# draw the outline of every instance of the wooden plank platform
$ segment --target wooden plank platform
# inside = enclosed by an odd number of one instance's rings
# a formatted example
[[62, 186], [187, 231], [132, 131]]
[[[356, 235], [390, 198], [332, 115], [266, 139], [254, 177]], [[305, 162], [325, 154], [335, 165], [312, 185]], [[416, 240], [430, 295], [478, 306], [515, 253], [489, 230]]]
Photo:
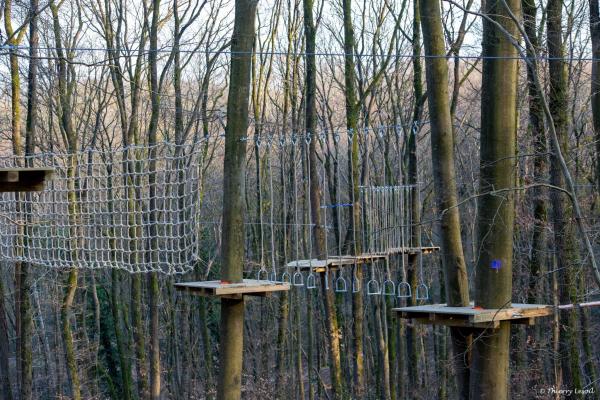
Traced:
[[436, 252], [440, 250], [440, 246], [423, 246], [421, 247], [399, 247], [391, 248], [387, 250], [386, 254], [390, 255], [403, 254], [408, 254], [413, 255], [421, 253], [424, 254], [430, 254]]
[[514, 303], [509, 307], [498, 309], [486, 309], [470, 307], [450, 307], [445, 304], [441, 304], [394, 308], [393, 311], [399, 314], [401, 318], [413, 319], [422, 324], [434, 324], [458, 327], [463, 327], [484, 329], [495, 328], [499, 327], [500, 321], [510, 321], [514, 323], [533, 325], [537, 317], [550, 316], [553, 312], [553, 307], [548, 305], [536, 304], [524, 304]]
[[317, 273], [323, 273], [328, 269], [333, 270], [345, 266], [351, 266], [357, 264], [367, 264], [386, 259], [391, 255], [402, 254], [420, 254], [418, 253], [428, 254], [439, 251], [440, 247], [436, 246], [426, 246], [424, 247], [405, 247], [391, 248], [385, 252], [377, 253], [366, 253], [356, 256], [349, 255], [335, 256], [329, 256], [326, 260], [318, 259], [311, 259], [295, 260], [286, 264], [286, 267], [296, 269], [303, 271], [307, 271], [311, 269]]
[[244, 279], [242, 283], [224, 283], [221, 281], [204, 281], [192, 282], [176, 283], [175, 288], [180, 291], [185, 291], [190, 294], [208, 297], [216, 296], [237, 299], [241, 299], [244, 295], [259, 296], [268, 296], [274, 292], [281, 291], [286, 291], [290, 289], [290, 283], [275, 282], [264, 280]]
[[310, 260], [309, 259], [292, 261], [286, 264], [286, 267], [303, 271], [307, 271], [312, 268], [315, 273], [323, 273], [328, 269], [333, 270], [345, 266], [351, 266], [357, 264], [366, 264], [378, 260], [382, 260], [388, 257], [384, 254], [364, 254], [357, 256], [351, 256], [347, 255], [341, 256], [331, 256], [325, 260], [314, 259]]
[[0, 192], [19, 192], [44, 191], [44, 182], [53, 174], [54, 170], [50, 168], [0, 168]]

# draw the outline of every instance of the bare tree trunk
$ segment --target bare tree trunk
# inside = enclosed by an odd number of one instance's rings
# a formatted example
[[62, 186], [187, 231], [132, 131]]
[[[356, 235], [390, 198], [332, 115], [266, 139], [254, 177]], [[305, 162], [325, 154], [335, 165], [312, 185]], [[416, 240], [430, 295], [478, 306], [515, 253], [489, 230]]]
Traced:
[[[149, 159], [149, 207], [150, 211], [149, 222], [150, 250], [155, 252], [158, 247], [157, 236], [156, 193], [156, 147], [160, 107], [160, 99], [157, 64], [158, 48], [158, 34], [160, 14], [160, 0], [152, 0], [152, 17], [150, 25], [148, 61], [149, 66], [151, 101], [151, 115], [148, 129]], [[159, 400], [161, 393], [161, 369], [159, 312], [158, 305], [160, 294], [160, 290], [157, 272], [151, 272], [149, 276], [149, 306], [151, 318], [150, 325], [150, 399]]]
[[4, 299], [5, 293], [2, 278], [0, 278], [0, 390], [0, 400], [11, 400], [13, 399], [8, 358], [9, 358], [9, 350], [8, 327], [6, 317], [6, 312]]
[[[517, 68], [516, 49], [494, 21], [515, 38], [518, 33], [517, 27], [508, 14], [520, 15], [520, 0], [508, 0], [504, 2], [486, 2], [484, 6], [486, 17], [483, 22], [483, 57], [488, 57], [483, 60], [481, 115], [480, 175], [478, 211], [478, 260], [475, 293], [475, 305], [485, 308], [498, 308], [510, 306], [512, 299], [512, 270], [514, 207], [514, 193], [510, 190], [503, 196], [485, 194], [491, 190], [512, 189], [515, 184], [515, 171]], [[501, 322], [498, 329], [488, 331], [474, 339], [470, 383], [470, 394], [472, 399], [508, 400], [509, 396], [508, 382], [509, 374], [510, 322]]]
[[[244, 202], [246, 141], [240, 140], [247, 135], [252, 52], [255, 32], [255, 20], [257, 0], [236, 0], [234, 27], [231, 49], [232, 53], [227, 111], [227, 120], [225, 144], [223, 198], [222, 265], [222, 281], [240, 282], [242, 278], [242, 268], [244, 261], [244, 217], [245, 211]], [[243, 347], [244, 300], [221, 299], [221, 363], [219, 373], [218, 400], [231, 400], [240, 399], [241, 395]]]
[[[568, 86], [565, 63], [562, 59], [564, 52], [562, 38], [562, 0], [549, 0], [547, 7], [547, 40], [548, 52], [550, 59], [548, 63], [550, 81], [548, 103], [553, 118], [554, 128], [563, 154], [567, 154], [568, 148]], [[574, 226], [572, 219], [572, 213], [567, 205], [567, 200], [562, 192], [554, 191], [551, 197], [553, 212], [554, 237], [558, 266], [559, 281], [561, 285], [559, 289], [559, 299], [561, 303], [577, 303], [577, 280], [576, 276], [577, 260], [577, 253]], [[579, 362], [579, 351], [578, 340], [579, 322], [575, 313], [569, 312], [562, 316], [566, 319], [564, 330], [564, 337], [560, 342], [560, 347], [562, 364], [563, 382], [571, 384], [575, 387], [582, 387], [582, 380]], [[557, 156], [551, 154], [550, 177], [551, 183], [558, 187], [564, 187], [564, 179]]]
[[592, 56], [593, 60], [592, 64], [591, 81], [591, 94], [592, 116], [593, 126], [595, 134], [596, 150], [596, 163], [595, 180], [597, 193], [600, 193], [600, 4], [598, 0], [589, 0], [590, 30], [592, 46]]
[[[360, 172], [358, 123], [359, 111], [356, 90], [356, 79], [354, 53], [355, 39], [352, 18], [352, 0], [343, 0], [344, 42], [345, 63], [344, 67], [345, 85], [346, 125], [350, 137], [349, 150], [349, 166], [351, 176], [349, 189], [351, 200], [353, 204], [350, 228], [352, 235], [351, 241], [354, 245], [354, 251], [358, 256], [361, 252], [361, 242], [359, 238], [361, 231], [360, 186]], [[363, 397], [365, 389], [363, 337], [364, 309], [363, 291], [361, 290], [352, 294], [353, 313], [354, 321], [353, 327], [354, 339], [354, 395], [359, 398]], [[353, 277], [358, 285], [362, 284], [363, 269], [355, 266]]]
[[[419, 204], [417, 194], [420, 189], [418, 185], [417, 152], [417, 134], [420, 129], [423, 106], [421, 99], [423, 92], [421, 48], [421, 35], [420, 28], [421, 22], [419, 2], [414, 0], [413, 9], [413, 21], [412, 48], [413, 58], [412, 62], [413, 72], [413, 85], [414, 99], [412, 121], [408, 131], [405, 158], [407, 167], [404, 173], [405, 184], [415, 185], [410, 191], [408, 207], [409, 219], [412, 223], [410, 240], [413, 246], [417, 245], [421, 234], [420, 219], [420, 210], [421, 204]], [[422, 385], [419, 379], [420, 365], [422, 354], [420, 350], [419, 339], [422, 327], [417, 324], [411, 324], [407, 329], [407, 356], [409, 364], [409, 392], [415, 397]], [[412, 295], [408, 300], [409, 307], [418, 305], [416, 289], [421, 282], [418, 281], [418, 254], [408, 254], [407, 259], [407, 276], [409, 285], [413, 288]]]
[[[16, 276], [18, 291], [18, 306], [16, 312], [19, 317], [18, 332], [18, 369], [20, 373], [20, 400], [31, 400], [33, 396], [32, 334], [32, 328], [33, 324], [30, 294], [31, 288], [29, 273], [29, 265], [22, 262]], [[29, 66], [28, 75], [26, 131], [25, 156], [33, 154], [37, 132], [38, 95], [37, 88], [38, 62], [39, 64], [38, 51], [39, 36], [38, 31], [38, 22], [39, 4], [38, 0], [30, 0], [29, 19]], [[25, 212], [29, 223], [31, 211], [26, 205]], [[22, 244], [26, 245], [25, 237]], [[24, 229], [27, 233], [28, 226]]]
[[[448, 93], [448, 68], [446, 59], [442, 57], [445, 53], [440, 6], [438, 2], [420, 0], [423, 32], [426, 56], [439, 56], [426, 58], [426, 71], [428, 100], [431, 129], [431, 137], [432, 159], [437, 208], [441, 215], [441, 229], [442, 243], [441, 250], [445, 281], [445, 291], [447, 304], [453, 306], [469, 306], [468, 278], [461, 237], [460, 218], [457, 203], [456, 177], [454, 163], [454, 135]], [[460, 328], [451, 328], [451, 336], [455, 354], [454, 363], [460, 399], [469, 399], [469, 374], [471, 335]]]

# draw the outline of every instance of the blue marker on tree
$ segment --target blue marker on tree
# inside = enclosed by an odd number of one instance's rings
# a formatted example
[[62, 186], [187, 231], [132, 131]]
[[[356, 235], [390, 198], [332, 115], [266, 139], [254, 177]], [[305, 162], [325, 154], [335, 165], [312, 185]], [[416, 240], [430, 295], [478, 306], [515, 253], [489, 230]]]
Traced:
[[500, 259], [493, 259], [491, 263], [491, 268], [495, 270], [498, 272], [502, 266], [502, 263]]

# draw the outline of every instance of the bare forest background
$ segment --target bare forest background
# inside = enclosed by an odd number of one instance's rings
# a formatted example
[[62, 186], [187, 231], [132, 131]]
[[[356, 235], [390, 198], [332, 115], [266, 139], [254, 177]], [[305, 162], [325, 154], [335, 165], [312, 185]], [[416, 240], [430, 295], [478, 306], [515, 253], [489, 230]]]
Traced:
[[[117, 269], [50, 268], [4, 261], [0, 262], [0, 399], [214, 399], [219, 365], [219, 302], [175, 292], [176, 281], [218, 279], [220, 270], [221, 184], [234, 3], [227, 0], [29, 0], [3, 0], [0, 57], [0, 145], [3, 154], [70, 153], [158, 143], [201, 143], [204, 172], [199, 186], [206, 218], [197, 227], [204, 244], [200, 261], [186, 275], [133, 274]], [[247, 181], [260, 189], [262, 147], [257, 143], [286, 141], [307, 130], [319, 139], [318, 159], [333, 202], [339, 189], [346, 202], [355, 176], [361, 185], [421, 184], [421, 201], [414, 214], [423, 242], [439, 246], [442, 241], [440, 222], [446, 212], [436, 203], [425, 65], [427, 61], [419, 3], [412, 0], [374, 1], [271, 0], [259, 2], [252, 65]], [[593, 95], [599, 86], [600, 31], [597, 0], [523, 0], [516, 15], [524, 30], [513, 35], [517, 62], [515, 166], [509, 173], [516, 183], [510, 190], [515, 201], [512, 280], [513, 302], [551, 304], [580, 303], [596, 299], [599, 292], [591, 260], [569, 193], [578, 199], [584, 230], [596, 255], [600, 253], [600, 96]], [[250, 399], [277, 398], [458, 399], [457, 368], [467, 353], [458, 353], [447, 326], [420, 326], [393, 316], [391, 308], [408, 302], [394, 297], [351, 294], [294, 288], [288, 293], [248, 302], [245, 326], [243, 397]], [[472, 293], [479, 259], [477, 216], [479, 202], [482, 68], [489, 59], [482, 58], [482, 5], [476, 0], [441, 1], [442, 34], [449, 77], [445, 91], [451, 118], [457, 202], [466, 270]], [[597, 309], [574, 309], [526, 326], [511, 327], [510, 399], [530, 399], [539, 387], [593, 388], [600, 397], [600, 315]], [[276, 215], [299, 200], [302, 223], [309, 226], [309, 173], [296, 173], [293, 157], [278, 164], [275, 182], [301, 188], [274, 200]], [[431, 303], [446, 303], [446, 278], [439, 253], [425, 258], [423, 268]], [[260, 197], [248, 196], [246, 254], [260, 254], [262, 216], [267, 211]], [[277, 266], [296, 244], [309, 253], [310, 229], [303, 227], [298, 243], [286, 227], [276, 236]], [[309, 57], [316, 73], [314, 127], [306, 128], [306, 74]], [[541, 100], [548, 101], [571, 182], [564, 182]], [[350, 212], [332, 223], [331, 241], [352, 248]], [[418, 284], [417, 262], [408, 259], [408, 279]], [[563, 91], [556, 90], [556, 67], [564, 71]], [[356, 154], [360, 168], [350, 172], [347, 165]], [[255, 274], [255, 265], [245, 265], [246, 274]], [[306, 25], [307, 8], [312, 10], [310, 25]]]

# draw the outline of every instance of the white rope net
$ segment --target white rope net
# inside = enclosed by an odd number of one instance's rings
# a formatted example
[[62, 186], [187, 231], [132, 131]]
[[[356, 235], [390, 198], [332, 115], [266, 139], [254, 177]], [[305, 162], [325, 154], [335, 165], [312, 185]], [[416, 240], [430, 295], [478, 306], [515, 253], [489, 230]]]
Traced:
[[[168, 274], [185, 273], [193, 268], [198, 260], [198, 248], [199, 186], [202, 155], [200, 145], [180, 145], [161, 143], [154, 146], [131, 146], [119, 149], [82, 151], [72, 155], [47, 153], [31, 157], [27, 160], [10, 157], [0, 157], [0, 167], [30, 166], [35, 167], [54, 167], [55, 173], [46, 184], [46, 191], [31, 193], [4, 193], [0, 195], [0, 217], [6, 220], [0, 223], [0, 257], [5, 260], [58, 268], [116, 268], [132, 272], [159, 272]], [[150, 171], [152, 159], [155, 163], [154, 172]]]

